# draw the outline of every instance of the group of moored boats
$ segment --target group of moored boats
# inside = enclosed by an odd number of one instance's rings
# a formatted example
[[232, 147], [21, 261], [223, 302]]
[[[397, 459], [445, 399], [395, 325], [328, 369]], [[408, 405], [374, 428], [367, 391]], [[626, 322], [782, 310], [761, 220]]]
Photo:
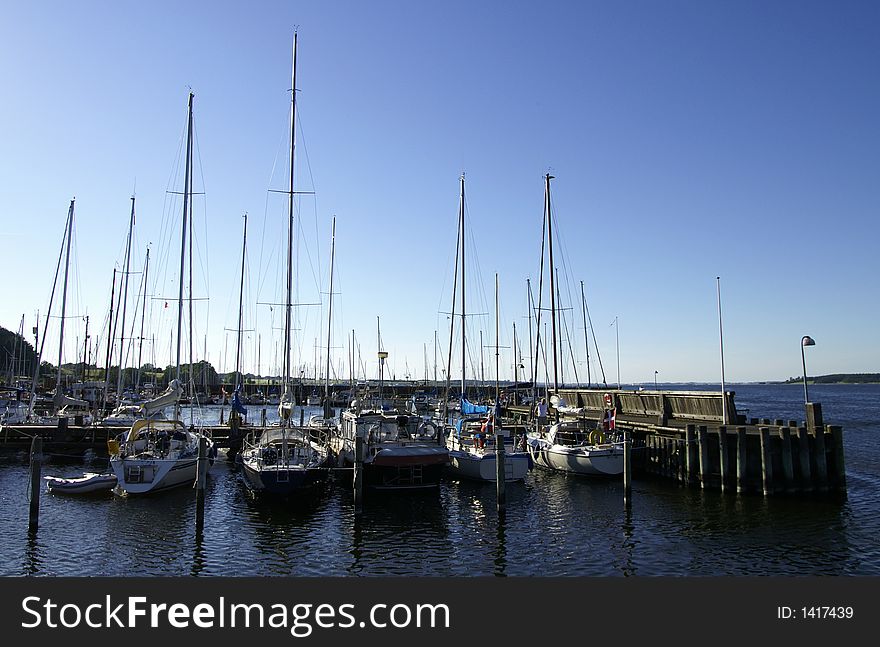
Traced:
[[[619, 476], [623, 470], [623, 446], [612, 430], [603, 430], [584, 418], [564, 420], [547, 426], [536, 425], [524, 435], [505, 434], [502, 425], [494, 426], [500, 411], [491, 404], [479, 406], [462, 397], [457, 415], [446, 418], [413, 415], [401, 409], [355, 401], [336, 418], [313, 416], [306, 426], [291, 425], [288, 418], [264, 427], [240, 427], [249, 430], [232, 464], [240, 468], [241, 480], [249, 490], [262, 496], [292, 498], [327, 480], [333, 470], [350, 474], [356, 463], [362, 465], [365, 487], [372, 490], [405, 490], [437, 487], [444, 477], [495, 483], [499, 475], [497, 460], [504, 460], [504, 481], [522, 481], [532, 466], [588, 476]], [[86, 494], [108, 490], [127, 495], [144, 495], [195, 483], [200, 459], [212, 464], [219, 453], [209, 437], [177, 420], [141, 420], [108, 443], [111, 473], [87, 473], [78, 478], [46, 477], [48, 491], [64, 494]]]

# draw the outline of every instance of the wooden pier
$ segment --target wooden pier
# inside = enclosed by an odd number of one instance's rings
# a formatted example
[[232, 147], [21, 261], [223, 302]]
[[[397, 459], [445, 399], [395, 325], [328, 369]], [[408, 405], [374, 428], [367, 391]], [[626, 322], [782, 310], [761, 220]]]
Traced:
[[[729, 493], [758, 493], [766, 496], [780, 494], [806, 494], [846, 490], [845, 464], [842, 426], [824, 425], [820, 403], [808, 403], [805, 408], [805, 421], [748, 418], [735, 408], [734, 391], [720, 392], [676, 392], [565, 389], [558, 392], [569, 406], [583, 409], [579, 417], [595, 423], [602, 421], [608, 408], [605, 404], [608, 395], [615, 411], [615, 427], [627, 433], [632, 442], [632, 468], [635, 475], [661, 478], [704, 489], [717, 489]], [[524, 422], [528, 415], [528, 407], [510, 407], [507, 412], [517, 421]]]

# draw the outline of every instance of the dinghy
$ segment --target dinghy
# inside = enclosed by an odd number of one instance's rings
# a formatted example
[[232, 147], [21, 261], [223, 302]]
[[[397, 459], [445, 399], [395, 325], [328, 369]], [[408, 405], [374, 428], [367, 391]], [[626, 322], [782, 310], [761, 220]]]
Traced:
[[51, 476], [43, 477], [47, 482], [47, 490], [52, 493], [69, 494], [85, 494], [111, 490], [117, 485], [117, 477], [113, 474], [103, 474], [86, 472], [82, 477], [74, 478], [66, 478]]

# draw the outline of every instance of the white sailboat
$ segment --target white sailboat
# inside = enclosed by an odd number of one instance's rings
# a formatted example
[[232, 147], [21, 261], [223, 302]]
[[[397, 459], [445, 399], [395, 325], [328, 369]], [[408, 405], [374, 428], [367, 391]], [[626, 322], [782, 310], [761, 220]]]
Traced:
[[[183, 330], [183, 282], [187, 243], [188, 221], [191, 215], [192, 180], [193, 116], [192, 108], [194, 95], [189, 93], [186, 155], [178, 301], [176, 376], [165, 393], [152, 401], [149, 407], [155, 410], [173, 404], [175, 408], [174, 420], [136, 420], [127, 433], [114, 440], [108, 441], [111, 467], [117, 479], [117, 491], [127, 495], [147, 494], [194, 483], [197, 476], [200, 440], [204, 437], [192, 424], [188, 429], [179, 419], [180, 410], [179, 405], [183, 389], [180, 379], [181, 341]], [[212, 441], [206, 437], [208, 456], [212, 458], [217, 453]]]
[[[559, 421], [548, 427], [537, 427], [527, 434], [527, 449], [535, 465], [547, 469], [592, 476], [621, 476], [624, 468], [623, 443], [617, 442], [610, 429], [605, 433], [583, 418], [579, 420]], [[558, 397], [556, 314], [555, 298], [552, 225], [550, 195], [550, 181], [553, 177], [547, 173], [545, 177], [545, 212], [550, 268], [551, 328], [552, 332], [551, 343], [552, 347], [555, 394], [550, 398], [558, 413], [579, 413], [576, 408], [568, 406], [566, 402]], [[540, 300], [537, 308], [541, 312]]]
[[[450, 475], [456, 478], [466, 478], [494, 482], [498, 480], [496, 452], [494, 446], [494, 436], [488, 407], [474, 405], [467, 400], [466, 394], [465, 275], [464, 174], [460, 180], [459, 238], [456, 262], [456, 284], [460, 261], [461, 281], [461, 309], [462, 337], [460, 418], [446, 430], [446, 444], [449, 451], [449, 464], [447, 469]], [[504, 481], [524, 480], [529, 468], [529, 459], [526, 452], [516, 450], [512, 442], [504, 454]], [[453, 309], [450, 327], [449, 365], [451, 365], [453, 326], [456, 295], [453, 288]], [[448, 380], [447, 376], [447, 397], [448, 393]]]

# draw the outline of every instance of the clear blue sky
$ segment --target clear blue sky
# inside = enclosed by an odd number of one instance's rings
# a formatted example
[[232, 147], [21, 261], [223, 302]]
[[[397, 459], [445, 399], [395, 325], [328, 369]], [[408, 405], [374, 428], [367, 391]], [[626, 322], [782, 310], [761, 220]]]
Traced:
[[[369, 372], [375, 373], [376, 316], [395, 376], [423, 376], [425, 347], [432, 366], [434, 330], [446, 354], [451, 283], [460, 172], [466, 172], [469, 240], [468, 299], [475, 312], [492, 312], [494, 272], [501, 282], [501, 345], [510, 347], [514, 320], [527, 356], [526, 277], [537, 280], [545, 172], [553, 173], [554, 213], [569, 284], [561, 288], [582, 376], [584, 369], [579, 283], [583, 279], [608, 382], [617, 380], [614, 317], [619, 317], [621, 381], [718, 381], [720, 373], [715, 276], [721, 279], [727, 381], [779, 379], [801, 374], [799, 338], [812, 334], [818, 345], [807, 350], [810, 374], [880, 371], [878, 215], [880, 211], [880, 5], [872, 2], [668, 2], [80, 2], [5, 3], [0, 19], [0, 64], [2, 71], [0, 182], [4, 287], [0, 324], [15, 331], [23, 314], [28, 335], [38, 309], [45, 313], [69, 200], [76, 195], [76, 254], [68, 315], [89, 315], [92, 335], [106, 317], [113, 266], [120, 267], [132, 190], [138, 195], [135, 264], [139, 270], [147, 243], [152, 242], [154, 294], [175, 296], [179, 211], [173, 200], [188, 88], [194, 91], [199, 163], [196, 179], [196, 297], [196, 353], [222, 368], [232, 368], [229, 328], [236, 328], [242, 213], [249, 212], [246, 370], [255, 370], [258, 338], [262, 373], [275, 365], [268, 301], [280, 300], [277, 261], [284, 220], [284, 198], [267, 190], [283, 189], [292, 34], [299, 26], [298, 105], [301, 121], [296, 184], [317, 194], [300, 200], [299, 299], [310, 303], [326, 293], [330, 220], [337, 215], [334, 347], [355, 328]], [[314, 363], [314, 340], [325, 335], [321, 308], [301, 309], [295, 363]], [[158, 300], [146, 333], [157, 341], [144, 357], [168, 364], [171, 319]], [[494, 318], [473, 317], [468, 343], [484, 330], [484, 345], [494, 343]], [[70, 319], [65, 361], [75, 361], [83, 321]], [[334, 350], [337, 366], [347, 349]]]

